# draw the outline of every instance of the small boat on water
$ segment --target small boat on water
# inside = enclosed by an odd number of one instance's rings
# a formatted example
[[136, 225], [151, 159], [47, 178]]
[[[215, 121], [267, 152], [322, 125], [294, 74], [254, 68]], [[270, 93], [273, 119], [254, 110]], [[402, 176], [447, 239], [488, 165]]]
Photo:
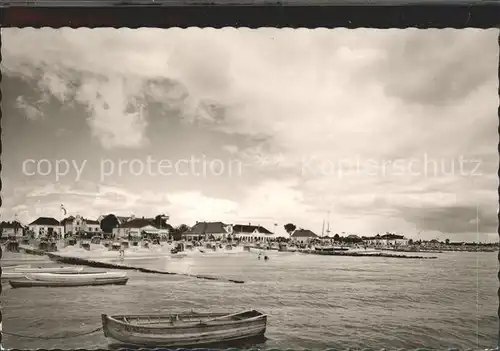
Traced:
[[29, 267], [25, 268], [17, 268], [10, 270], [6, 270], [2, 273], [1, 280], [10, 279], [18, 279], [25, 278], [25, 275], [31, 273], [58, 273], [75, 274], [80, 273], [83, 269], [83, 267], [44, 267], [32, 268]]
[[174, 314], [154, 315], [120, 315], [116, 316], [102, 315], [103, 334], [114, 343], [147, 347], [183, 347], [208, 345], [263, 336], [266, 330], [267, 315], [254, 310], [249, 310], [232, 314], [224, 313], [198, 313], [194, 312]]
[[9, 282], [12, 288], [35, 287], [74, 287], [91, 286], [114, 285], [125, 285], [129, 279], [127, 276], [122, 278], [97, 279], [78, 281], [66, 281], [62, 282], [56, 281], [44, 281], [24, 279], [20, 280], [10, 280]]
[[24, 275], [28, 280], [45, 281], [57, 282], [76, 281], [87, 281], [117, 278], [122, 278], [127, 277], [127, 272], [83, 272], [74, 274], [54, 273], [28, 273]]

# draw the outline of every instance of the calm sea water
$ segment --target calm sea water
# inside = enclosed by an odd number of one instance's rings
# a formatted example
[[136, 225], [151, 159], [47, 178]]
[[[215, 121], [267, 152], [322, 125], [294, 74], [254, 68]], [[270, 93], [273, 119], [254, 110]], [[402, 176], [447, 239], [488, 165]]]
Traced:
[[[258, 260], [254, 253], [189, 257], [178, 259], [132, 260], [138, 266], [195, 274], [207, 274], [245, 280], [245, 284], [210, 281], [180, 276], [158, 275], [129, 272], [130, 280], [126, 286], [85, 287], [81, 288], [42, 288], [10, 289], [5, 282], [2, 300], [4, 331], [33, 336], [50, 337], [71, 335], [100, 327], [100, 313], [116, 314], [182, 311], [186, 310], [205, 311], [233, 311], [252, 308], [268, 314], [267, 341], [256, 346], [263, 348], [325, 349], [368, 348], [406, 349], [422, 347], [437, 348], [490, 348], [496, 346], [498, 333], [497, 253], [442, 253], [434, 260], [412, 260], [371, 257], [332, 257], [277, 252], [270, 254], [270, 261]], [[4, 347], [20, 349], [53, 348], [108, 348], [102, 331], [91, 335], [57, 340], [30, 339], [4, 335]]]

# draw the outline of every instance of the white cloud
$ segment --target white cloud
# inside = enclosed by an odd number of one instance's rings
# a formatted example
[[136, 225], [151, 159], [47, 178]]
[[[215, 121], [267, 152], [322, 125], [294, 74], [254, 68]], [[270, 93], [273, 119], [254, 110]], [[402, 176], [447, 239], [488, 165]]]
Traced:
[[[145, 96], [181, 110], [181, 115], [190, 122], [200, 121], [220, 131], [265, 137], [266, 142], [246, 149], [228, 145], [225, 150], [245, 158], [259, 156], [259, 160], [296, 167], [293, 181], [266, 182], [248, 192], [248, 196], [237, 203], [206, 199], [197, 192], [182, 194], [186, 199], [168, 196], [172, 210], [177, 206], [187, 211], [186, 218], [196, 215], [211, 218], [235, 212], [242, 216], [291, 217], [317, 227], [322, 218], [318, 213], [330, 208], [337, 227], [369, 232], [385, 226], [399, 230], [413, 230], [414, 223], [391, 217], [400, 206], [422, 207], [467, 205], [467, 201], [489, 204], [496, 187], [485, 175], [477, 182], [466, 176], [436, 177], [421, 177], [409, 175], [344, 175], [340, 177], [318, 173], [306, 176], [300, 173], [301, 158], [312, 156], [322, 160], [344, 161], [351, 168], [357, 159], [380, 162], [429, 154], [433, 157], [451, 159], [463, 155], [493, 153], [497, 143], [496, 122], [497, 97], [495, 72], [498, 64], [497, 30], [347, 30], [203, 29], [191, 28], [186, 30], [70, 29], [5, 29], [2, 64], [7, 71], [29, 76], [35, 76], [35, 68], [44, 68], [40, 85], [60, 100], [66, 101], [72, 88], [76, 92], [75, 99], [88, 107], [90, 128], [105, 147], [142, 147], [148, 144], [146, 133], [150, 116], [140, 108]], [[177, 81], [175, 88], [143, 84], [148, 79]], [[206, 105], [213, 103], [224, 108], [223, 118], [218, 118]], [[112, 206], [112, 200], [100, 197], [95, 204], [103, 208]], [[124, 208], [131, 208], [141, 200], [125, 195], [131, 202], [124, 202]], [[350, 218], [358, 210], [364, 215]]]
[[238, 151], [238, 147], [235, 145], [226, 145], [222, 148], [226, 151], [231, 154], [236, 154]]
[[42, 119], [43, 117], [43, 113], [35, 106], [26, 101], [26, 100], [23, 96], [19, 96], [16, 100], [16, 107], [22, 111], [29, 120], [33, 120], [33, 121]]

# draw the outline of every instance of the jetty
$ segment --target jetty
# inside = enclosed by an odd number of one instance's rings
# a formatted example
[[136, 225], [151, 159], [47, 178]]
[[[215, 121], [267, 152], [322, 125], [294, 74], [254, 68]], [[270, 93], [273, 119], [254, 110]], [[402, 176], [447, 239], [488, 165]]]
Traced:
[[303, 249], [299, 249], [298, 252], [306, 254], [319, 255], [340, 256], [363, 257], [377, 257], [392, 258], [415, 259], [436, 259], [436, 256], [419, 256], [399, 255], [387, 253], [380, 252], [374, 253], [368, 253], [356, 251], [357, 252], [341, 251], [323, 251]]
[[121, 270], [131, 270], [146, 273], [160, 274], [167, 275], [177, 275], [201, 279], [219, 281], [229, 282], [243, 285], [244, 281], [213, 276], [199, 275], [175, 272], [171, 272], [139, 267], [123, 264], [119, 264], [108, 262], [98, 261], [76, 257], [65, 256], [59, 255], [52, 253], [44, 253], [52, 260], [61, 263], [72, 265], [76, 265], [92, 267], [97, 268], [120, 269]]

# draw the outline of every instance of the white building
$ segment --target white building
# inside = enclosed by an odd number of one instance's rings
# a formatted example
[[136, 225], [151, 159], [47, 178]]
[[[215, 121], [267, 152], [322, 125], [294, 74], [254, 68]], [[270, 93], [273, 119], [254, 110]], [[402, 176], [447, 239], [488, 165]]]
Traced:
[[298, 243], [305, 244], [309, 243], [310, 241], [318, 238], [319, 237], [315, 233], [310, 230], [306, 229], [296, 229], [290, 236], [291, 240]]
[[170, 225], [166, 224], [161, 227], [155, 223], [154, 219], [148, 218], [138, 218], [134, 219], [131, 219], [125, 222], [118, 227], [113, 229], [113, 237], [118, 238], [126, 239], [130, 237], [136, 238], [140, 238], [144, 235], [157, 235], [160, 237], [168, 237], [170, 233]]
[[224, 240], [230, 237], [233, 233], [233, 226], [220, 222], [198, 222], [189, 230], [182, 234], [183, 238], [189, 241], [208, 240]]
[[81, 232], [90, 233], [100, 233], [101, 231], [100, 225], [98, 221], [94, 220], [86, 219], [79, 215], [74, 216], [76, 217], [70, 216], [61, 222], [64, 227], [64, 234]]
[[50, 236], [56, 234], [62, 237], [63, 231], [63, 227], [60, 222], [53, 218], [49, 217], [40, 217], [28, 225], [29, 230], [33, 232], [35, 238]]
[[388, 234], [381, 235], [377, 234], [376, 236], [369, 238], [365, 239], [364, 242], [371, 245], [378, 246], [404, 246], [408, 244], [408, 239], [401, 235], [399, 235], [387, 233]]
[[261, 226], [257, 225], [252, 225], [250, 223], [247, 225], [236, 224], [232, 226], [232, 233], [235, 239], [239, 239], [243, 241], [261, 241], [268, 240], [273, 238], [273, 233]]

